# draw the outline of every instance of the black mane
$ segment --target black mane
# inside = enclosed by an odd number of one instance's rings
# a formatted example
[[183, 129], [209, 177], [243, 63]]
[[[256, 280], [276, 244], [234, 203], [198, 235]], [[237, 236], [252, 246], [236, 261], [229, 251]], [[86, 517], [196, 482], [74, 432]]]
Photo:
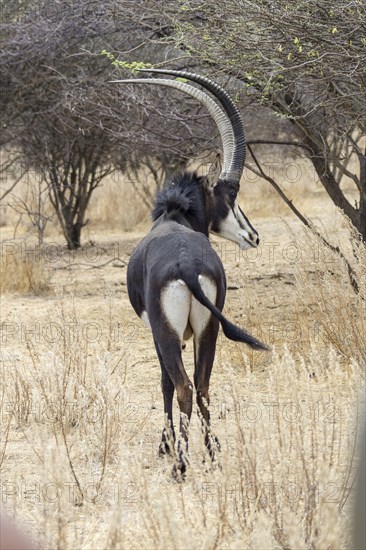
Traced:
[[207, 234], [207, 229], [205, 209], [205, 201], [203, 185], [204, 177], [198, 176], [196, 172], [185, 172], [185, 173], [175, 176], [172, 181], [165, 185], [163, 189], [157, 194], [151, 214], [153, 221], [156, 221], [160, 216], [164, 215], [164, 220], [172, 220], [185, 225], [188, 223], [190, 227], [195, 230]]

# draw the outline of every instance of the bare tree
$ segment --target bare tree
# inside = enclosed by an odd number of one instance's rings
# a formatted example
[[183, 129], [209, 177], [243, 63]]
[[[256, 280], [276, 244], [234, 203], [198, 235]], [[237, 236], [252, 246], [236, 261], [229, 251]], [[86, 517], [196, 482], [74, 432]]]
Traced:
[[[185, 109], [171, 96], [168, 109], [163, 92], [154, 93], [109, 83], [117, 75], [130, 74], [117, 69], [101, 52], [105, 49], [129, 61], [148, 55], [153, 62], [171, 55], [163, 44], [150, 45], [161, 33], [159, 20], [134, 2], [108, 0], [103, 3], [86, 0], [76, 3], [63, 0], [42, 0], [36, 3], [31, 1], [26, 7], [14, 1], [0, 23], [0, 76], [3, 83], [0, 110], [3, 115], [3, 132], [0, 145], [16, 152], [21, 158], [24, 165], [39, 173], [48, 186], [49, 198], [54, 208], [69, 248], [79, 248], [82, 228], [87, 222], [87, 209], [92, 193], [105, 176], [117, 168], [125, 172], [139, 167], [143, 162], [160, 163], [165, 173], [185, 164], [189, 158], [208, 147], [212, 141], [206, 116], [200, 116], [195, 105], [187, 101]], [[170, 166], [168, 159], [175, 159], [175, 166]], [[163, 149], [167, 156], [160, 157]]]
[[24, 197], [13, 195], [6, 205], [16, 212], [19, 216], [18, 221], [14, 229], [14, 237], [19, 225], [21, 225], [24, 217], [31, 230], [35, 230], [37, 237], [39, 246], [43, 245], [46, 227], [48, 222], [52, 220], [52, 214], [50, 215], [47, 208], [48, 204], [47, 197], [48, 190], [46, 184], [39, 176], [34, 179], [29, 179], [29, 173], [24, 175], [27, 183]]
[[[85, 101], [85, 83], [91, 74], [92, 63], [81, 49], [98, 31], [85, 23], [84, 14], [74, 6], [69, 14], [60, 8], [59, 16], [54, 8], [67, 6], [65, 2], [44, 3], [29, 5], [27, 12], [2, 23], [4, 40], [0, 56], [0, 65], [4, 86], [2, 109], [6, 116], [5, 139], [7, 146], [17, 150], [24, 160], [24, 164], [37, 171], [48, 185], [48, 193], [60, 223], [69, 248], [77, 248], [80, 244], [81, 229], [86, 222], [85, 214], [92, 192], [104, 176], [112, 170], [109, 140], [100, 127], [88, 126], [76, 112], [73, 98], [78, 94], [78, 101]], [[108, 25], [100, 30], [106, 32], [111, 29]]]
[[[186, 53], [187, 57], [207, 65], [211, 70], [227, 73], [242, 83], [241, 97], [247, 96], [249, 100], [269, 107], [278, 115], [288, 121], [286, 137], [275, 135], [265, 143], [294, 147], [312, 162], [320, 181], [331, 199], [348, 217], [366, 243], [366, 160], [365, 139], [366, 117], [366, 8], [364, 3], [357, 0], [341, 0], [335, 3], [330, 0], [292, 0], [284, 2], [270, 2], [266, 0], [236, 0], [210, 1], [186, 0], [166, 7], [164, 11], [169, 38]], [[358, 199], [353, 204], [344, 191], [344, 183], [347, 178], [353, 183]], [[263, 168], [253, 167], [263, 176], [268, 176]], [[359, 165], [356, 172], [352, 167], [355, 162]]]

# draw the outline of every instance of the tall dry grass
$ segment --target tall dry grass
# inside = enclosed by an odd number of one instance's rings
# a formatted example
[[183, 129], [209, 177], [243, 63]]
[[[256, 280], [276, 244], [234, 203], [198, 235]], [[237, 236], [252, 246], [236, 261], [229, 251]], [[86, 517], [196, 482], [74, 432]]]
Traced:
[[[25, 333], [23, 340], [5, 342], [1, 365], [3, 422], [0, 455], [2, 474], [2, 502], [8, 513], [24, 517], [45, 548], [73, 549], [178, 548], [228, 548], [345, 549], [350, 547], [350, 505], [357, 461], [356, 431], [360, 413], [358, 405], [364, 382], [366, 330], [364, 315], [363, 248], [358, 249], [353, 265], [361, 279], [361, 293], [355, 296], [345, 269], [336, 261], [329, 265], [327, 250], [308, 233], [286, 231], [288, 242], [302, 250], [301, 260], [284, 263], [275, 257], [272, 274], [255, 264], [244, 279], [240, 265], [230, 273], [230, 281], [242, 288], [229, 291], [227, 315], [272, 345], [271, 354], [254, 354], [242, 346], [219, 337], [216, 362], [211, 382], [211, 409], [213, 430], [221, 442], [220, 463], [211, 468], [204, 448], [199, 419], [193, 415], [190, 430], [190, 469], [185, 484], [172, 481], [170, 459], [158, 459], [157, 450], [163, 422], [159, 369], [149, 333], [138, 325], [120, 327], [121, 304], [112, 291], [106, 296], [94, 322], [83, 309], [83, 300], [61, 293], [49, 304], [45, 327], [41, 334]], [[185, 354], [186, 370], [192, 370], [192, 343]], [[352, 254], [345, 234], [342, 239], [345, 253]]]
[[[83, 300], [61, 294], [49, 303], [46, 321], [41, 331], [19, 331], [11, 341], [2, 330], [1, 381], [2, 416], [0, 452], [2, 505], [11, 515], [22, 517], [44, 548], [72, 549], [165, 548], [294, 548], [350, 548], [351, 503], [357, 457], [357, 433], [366, 359], [365, 280], [365, 251], [345, 221], [334, 218], [332, 227], [340, 237], [340, 247], [351, 263], [361, 287], [358, 296], [353, 292], [344, 263], [308, 231], [273, 224], [268, 250], [273, 256], [270, 263], [239, 255], [237, 265], [232, 262], [232, 247], [226, 248], [230, 289], [226, 311], [229, 317], [272, 346], [271, 354], [256, 354], [220, 336], [211, 386], [211, 409], [213, 429], [221, 444], [220, 464], [210, 469], [198, 418], [193, 417], [190, 429], [190, 468], [185, 484], [172, 482], [170, 461], [156, 457], [163, 421], [159, 370], [150, 335], [129, 319], [120, 328], [120, 317], [126, 301], [121, 302], [111, 293], [105, 299], [96, 321], [91, 322]], [[90, 212], [91, 228], [130, 230], [147, 217], [147, 211], [127, 183], [111, 179], [95, 192]], [[47, 266], [35, 258], [13, 254], [2, 257], [0, 268], [1, 292], [44, 293], [49, 286]], [[274, 166], [277, 177], [288, 176], [287, 191], [307, 209], [319, 216], [323, 207], [320, 190], [307, 166], [296, 181], [295, 167]], [[243, 180], [243, 208], [252, 217], [286, 216], [288, 210], [263, 183]], [[186, 369], [192, 371], [192, 344], [185, 354]], [[311, 180], [305, 200], [302, 189]]]
[[[88, 215], [95, 226], [104, 227], [110, 229], [119, 229], [123, 231], [130, 231], [136, 228], [137, 225], [148, 218], [149, 214], [149, 209], [138, 194], [129, 177], [117, 172], [112, 175], [104, 179], [102, 183], [94, 192], [91, 201]], [[141, 174], [142, 179], [145, 174]]]
[[26, 250], [25, 243], [13, 242], [8, 247], [4, 245], [0, 258], [0, 293], [18, 293], [22, 294], [31, 293], [37, 295], [42, 294], [48, 291], [50, 287], [50, 273], [47, 264], [41, 256], [36, 250]]
[[289, 353], [273, 354], [271, 372], [260, 379], [250, 372], [239, 382], [238, 373], [227, 364], [222, 366], [226, 371], [215, 378], [222, 383], [213, 400], [213, 425], [222, 447], [219, 469], [208, 470], [198, 420], [193, 418], [191, 429], [191, 466], [188, 479], [183, 486], [171, 481], [171, 464], [158, 460], [152, 440], [157, 443], [161, 425], [146, 405], [126, 404], [120, 396], [128, 393], [123, 377], [114, 370], [109, 358], [98, 358], [89, 366], [95, 372], [85, 375], [85, 355], [79, 351], [80, 369], [69, 368], [69, 348], [60, 363], [53, 354], [46, 358], [37, 357], [35, 351], [31, 350], [33, 366], [29, 369], [14, 368], [11, 382], [5, 391], [6, 412], [12, 420], [6, 453], [3, 462], [3, 501], [8, 511], [29, 518], [46, 548], [348, 548], [347, 504], [353, 481], [353, 453], [355, 437], [355, 399], [360, 382], [360, 371], [354, 361], [345, 369], [337, 353], [320, 354], [315, 350], [310, 356], [313, 367], [322, 374], [315, 379], [310, 377], [305, 364]]
[[[344, 228], [337, 238], [330, 238], [328, 242], [338, 247], [342, 256], [328, 248], [318, 236], [300, 224], [296, 227], [296, 231], [283, 221], [280, 225], [286, 231], [272, 242], [263, 245], [263, 256], [267, 248], [266, 261], [272, 255], [271, 268], [264, 275], [260, 265], [261, 259], [248, 262], [246, 257], [241, 256], [236, 268], [229, 274], [237, 289], [231, 297], [231, 303], [237, 307], [232, 312], [240, 311], [239, 321], [250, 326], [253, 332], [276, 348], [286, 342], [291, 352], [299, 352], [305, 355], [315, 347], [320, 350], [332, 348], [345, 360], [350, 357], [354, 357], [363, 369], [366, 363], [366, 317], [365, 313], [366, 299], [366, 249], [359, 236], [347, 219], [342, 216]], [[343, 258], [347, 259], [358, 284], [358, 292], [353, 288], [348, 267]], [[246, 270], [241, 269], [246, 262]]]

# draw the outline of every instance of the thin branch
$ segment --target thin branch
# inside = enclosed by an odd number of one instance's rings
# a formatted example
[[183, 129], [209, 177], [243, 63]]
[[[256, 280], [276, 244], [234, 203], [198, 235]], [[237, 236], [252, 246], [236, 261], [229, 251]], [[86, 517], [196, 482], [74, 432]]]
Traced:
[[76, 263], [69, 263], [69, 264], [65, 266], [53, 267], [54, 270], [66, 270], [71, 269], [74, 267], [86, 267], [89, 269], [100, 269], [108, 265], [113, 262], [119, 262], [122, 264], [120, 265], [113, 265], [113, 267], [116, 267], [121, 268], [126, 267], [127, 264], [121, 258], [117, 257], [110, 260], [102, 264], [94, 265], [88, 265], [90, 264], [80, 262]]
[[260, 140], [248, 140], [247, 143], [248, 147], [250, 145], [258, 144], [269, 145], [292, 146], [303, 148], [312, 151], [311, 147], [305, 144], [298, 142], [289, 141], [271, 140], [266, 140], [262, 139]]
[[267, 175], [263, 170], [250, 145], [249, 144], [248, 148], [257, 167], [257, 170], [249, 166], [248, 167], [252, 172], [269, 182], [296, 216], [300, 219], [305, 226], [309, 228], [316, 237], [320, 239], [323, 244], [339, 256], [345, 264], [347, 269], [351, 285], [357, 295], [359, 292], [359, 287], [355, 273], [352, 267], [338, 246], [332, 245], [316, 228], [311, 221], [306, 218], [295, 206], [291, 200], [286, 195], [274, 179]]
[[27, 172], [28, 171], [26, 171], [22, 173], [9, 189], [6, 191], [4, 193], [0, 198], [0, 202], [10, 193], [11, 193], [16, 186], [21, 180]]

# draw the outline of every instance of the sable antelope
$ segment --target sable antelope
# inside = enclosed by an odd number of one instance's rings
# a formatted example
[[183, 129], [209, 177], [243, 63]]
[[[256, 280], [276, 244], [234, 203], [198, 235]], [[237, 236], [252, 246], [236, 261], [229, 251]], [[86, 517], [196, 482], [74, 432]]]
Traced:
[[259, 246], [258, 235], [236, 201], [245, 160], [245, 136], [240, 112], [224, 89], [205, 77], [183, 71], [158, 69], [149, 71], [183, 78], [199, 84], [214, 96], [221, 107], [205, 92], [185, 82], [158, 78], [149, 78], [115, 81], [169, 86], [192, 96], [207, 108], [219, 130], [223, 145], [223, 165], [219, 177], [213, 182], [194, 173], [179, 174], [157, 194], [152, 212], [153, 227], [133, 252], [128, 266], [127, 279], [129, 298], [135, 311], [151, 330], [161, 367], [164, 410], [167, 419], [159, 449], [159, 455], [174, 454], [175, 433], [173, 423], [172, 406], [173, 394], [176, 389], [180, 413], [180, 433], [175, 473], [184, 474], [187, 464], [188, 426], [192, 410], [193, 385], [184, 368], [181, 354], [184, 341], [193, 335], [195, 360], [194, 383], [197, 394], [197, 401], [205, 431], [205, 443], [213, 461], [218, 442], [211, 434], [209, 410], [209, 382], [214, 359], [219, 323], [228, 338], [245, 343], [257, 350], [268, 349], [265, 345], [226, 319], [221, 312], [224, 305], [226, 290], [226, 278], [221, 260], [210, 244], [208, 237], [210, 232], [235, 242], [243, 249]]

